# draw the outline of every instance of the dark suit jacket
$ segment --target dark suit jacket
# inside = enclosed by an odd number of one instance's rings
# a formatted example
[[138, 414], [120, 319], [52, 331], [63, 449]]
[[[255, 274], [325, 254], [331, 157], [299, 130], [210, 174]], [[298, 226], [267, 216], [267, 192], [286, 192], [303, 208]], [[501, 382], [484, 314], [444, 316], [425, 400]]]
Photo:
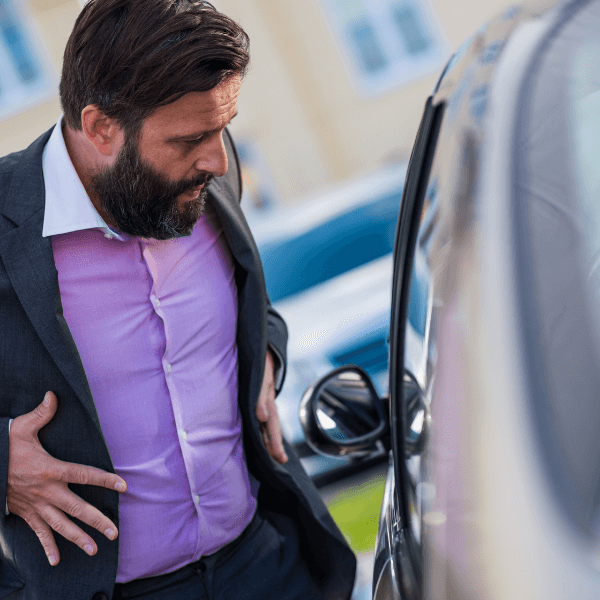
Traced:
[[[41, 238], [45, 202], [41, 155], [49, 136], [46, 132], [27, 149], [0, 159], [0, 507], [5, 505], [8, 463], [8, 420], [35, 409], [49, 389], [57, 394], [59, 405], [54, 420], [40, 431], [40, 442], [52, 456], [65, 461], [95, 466], [109, 472], [114, 470], [79, 354], [64, 318], [50, 238]], [[281, 317], [269, 306], [259, 254], [239, 205], [241, 187], [237, 154], [227, 132], [229, 173], [211, 183], [209, 195], [222, 224], [236, 262], [235, 275], [238, 288], [238, 315], [239, 405], [243, 420], [246, 459], [251, 472], [261, 483], [258, 501], [276, 525], [278, 512], [292, 516], [300, 526], [301, 550], [327, 599], [349, 597], [355, 572], [355, 559], [311, 482], [288, 445], [289, 463], [281, 466], [270, 458], [261, 440], [255, 409], [263, 377], [267, 343], [272, 344], [284, 358], [287, 333]], [[62, 560], [57, 567], [51, 567], [35, 534], [19, 516], [0, 516], [0, 597], [27, 600], [98, 600], [111, 597], [117, 571], [118, 541], [110, 541], [91, 528], [79, 523], [97, 541], [98, 553], [93, 558], [55, 533]], [[104, 513], [118, 525], [118, 493], [101, 487], [71, 485], [72, 490]]]

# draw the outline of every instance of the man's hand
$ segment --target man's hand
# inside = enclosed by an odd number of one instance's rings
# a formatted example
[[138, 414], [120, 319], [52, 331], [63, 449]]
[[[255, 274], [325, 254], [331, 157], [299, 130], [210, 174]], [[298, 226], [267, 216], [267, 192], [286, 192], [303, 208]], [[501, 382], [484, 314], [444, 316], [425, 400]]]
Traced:
[[260, 424], [261, 432], [265, 446], [272, 458], [282, 464], [287, 462], [288, 458], [284, 450], [279, 420], [275, 403], [274, 361], [270, 351], [267, 352], [264, 377], [256, 409], [256, 413]]
[[41, 445], [38, 438], [38, 431], [52, 419], [57, 409], [57, 398], [52, 392], [48, 392], [39, 406], [31, 412], [16, 418], [11, 423], [9, 435], [9, 453], [7, 499], [8, 510], [24, 519], [38, 537], [51, 565], [57, 565], [60, 558], [52, 530], [74, 543], [91, 556], [98, 552], [94, 540], [68, 518], [67, 513], [101, 532], [112, 541], [118, 536], [116, 525], [96, 508], [84, 501], [67, 487], [67, 483], [101, 486], [121, 492], [126, 491], [126, 483], [118, 476], [93, 467], [59, 461], [48, 454]]

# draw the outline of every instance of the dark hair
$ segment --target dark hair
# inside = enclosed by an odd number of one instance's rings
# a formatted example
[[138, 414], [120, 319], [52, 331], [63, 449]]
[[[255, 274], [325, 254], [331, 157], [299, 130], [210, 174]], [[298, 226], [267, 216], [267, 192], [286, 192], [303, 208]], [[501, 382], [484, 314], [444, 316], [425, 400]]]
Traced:
[[137, 132], [143, 121], [155, 108], [173, 102], [187, 93], [211, 90], [232, 75], [244, 76], [249, 62], [249, 39], [243, 29], [204, 0], [89, 0], [79, 16], [66, 46], [60, 85], [60, 98], [66, 123], [72, 129], [81, 130], [81, 113], [84, 107], [91, 104], [97, 105], [106, 115], [113, 118], [130, 134]]

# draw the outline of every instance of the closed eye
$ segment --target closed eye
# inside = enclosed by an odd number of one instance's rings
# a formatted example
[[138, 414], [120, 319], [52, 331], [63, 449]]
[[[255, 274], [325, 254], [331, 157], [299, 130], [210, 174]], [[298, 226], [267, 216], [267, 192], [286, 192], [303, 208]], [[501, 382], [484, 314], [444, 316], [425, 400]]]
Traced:
[[205, 140], [206, 136], [204, 135], [197, 138], [186, 140], [179, 140], [177, 142], [180, 146], [182, 154], [186, 155], [195, 150]]
[[199, 137], [194, 139], [188, 140], [181, 140], [184, 144], [193, 146], [196, 145], [200, 144], [205, 138], [205, 136], [201, 136]]

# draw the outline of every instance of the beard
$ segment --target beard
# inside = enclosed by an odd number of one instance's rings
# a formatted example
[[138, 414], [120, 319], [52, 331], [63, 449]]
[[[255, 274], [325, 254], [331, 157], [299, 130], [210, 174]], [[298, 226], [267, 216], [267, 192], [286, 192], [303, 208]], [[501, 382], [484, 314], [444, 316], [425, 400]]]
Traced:
[[[172, 182], [145, 162], [132, 141], [127, 141], [121, 149], [113, 166], [105, 168], [93, 176], [92, 189], [97, 195], [103, 208], [114, 221], [118, 229], [127, 235], [162, 240], [184, 237], [191, 235], [195, 224], [203, 214], [208, 184], [214, 176], [209, 173], [202, 173], [192, 179]], [[180, 194], [204, 184], [197, 198], [189, 201], [180, 209], [177, 199]]]

